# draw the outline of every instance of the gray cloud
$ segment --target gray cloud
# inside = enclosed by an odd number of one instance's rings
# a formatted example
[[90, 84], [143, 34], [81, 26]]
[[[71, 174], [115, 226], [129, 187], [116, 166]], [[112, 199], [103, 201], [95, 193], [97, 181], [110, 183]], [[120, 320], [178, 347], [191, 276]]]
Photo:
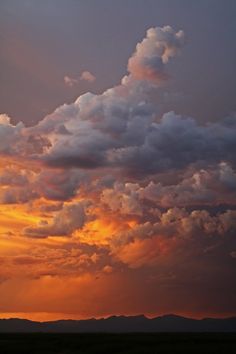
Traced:
[[48, 224], [47, 221], [43, 221], [39, 226], [33, 227], [26, 227], [24, 230], [24, 235], [29, 237], [44, 238], [51, 236], [67, 236], [72, 234], [76, 230], [82, 228], [86, 221], [85, 204], [81, 202], [82, 203], [71, 204], [63, 206], [61, 210], [56, 213], [52, 221], [52, 223]]
[[[158, 120], [158, 104], [154, 105], [150, 100], [150, 93], [155, 87], [155, 83], [160, 80], [161, 74], [165, 73], [164, 67], [170, 58], [178, 54], [184, 43], [184, 31], [175, 32], [171, 27], [167, 26], [162, 28], [152, 28], [147, 31], [147, 35], [142, 42], [138, 44], [135, 52], [129, 60], [128, 67], [130, 73], [122, 79], [121, 84], [110, 89], [99, 95], [88, 93], [80, 96], [74, 103], [61, 106], [43, 120], [36, 126], [28, 130], [28, 134], [45, 136], [46, 141], [43, 153], [39, 154], [35, 152], [35, 156], [50, 166], [66, 168], [75, 167], [83, 169], [96, 169], [101, 167], [120, 168], [125, 175], [141, 176], [174, 169], [181, 169], [196, 163], [214, 164], [225, 161], [235, 165], [235, 157], [233, 152], [236, 147], [236, 116], [231, 117], [216, 123], [201, 125], [194, 119], [189, 117], [183, 117], [172, 112], [166, 113]], [[163, 66], [156, 65], [156, 60], [161, 62]], [[141, 76], [137, 77], [137, 71], [143, 72]], [[149, 69], [153, 77], [149, 77]]]
[[213, 261], [220, 262], [219, 257], [230, 258], [230, 253], [235, 250], [235, 243], [234, 236], [236, 228], [236, 224], [235, 220], [236, 212], [231, 210], [212, 216], [205, 210], [196, 210], [188, 212], [183, 208], [172, 208], [163, 213], [160, 213], [157, 221], [153, 223], [149, 221], [142, 224], [138, 224], [133, 228], [124, 232], [119, 233], [112, 239], [111, 244], [112, 254], [123, 262], [127, 264], [132, 268], [137, 268], [145, 266], [149, 266], [166, 265], [166, 262], [176, 260], [177, 264], [185, 259], [186, 262], [191, 263], [190, 259], [195, 262], [198, 258], [208, 253], [217, 258]]
[[76, 194], [81, 182], [85, 180], [85, 175], [81, 172], [71, 169], [67, 170], [53, 169], [47, 169], [40, 172], [35, 180], [34, 184], [34, 188], [39, 195], [51, 200], [68, 200], [76, 195]]
[[[236, 122], [234, 117], [230, 120], [223, 120], [222, 122], [199, 126], [193, 118], [184, 118], [172, 112], [166, 113], [159, 122], [155, 122], [155, 111], [151, 110], [150, 105], [141, 101], [134, 105], [126, 98], [123, 105], [119, 97], [101, 97], [93, 96], [82, 97], [73, 105], [78, 107], [79, 115], [76, 119], [67, 116], [65, 126], [69, 134], [61, 135], [51, 133], [50, 139], [52, 146], [41, 158], [50, 165], [55, 166], [68, 167], [73, 166], [88, 169], [106, 166], [121, 168], [125, 174], [151, 174], [173, 169], [181, 169], [198, 162], [214, 164], [226, 160], [235, 166], [235, 156], [233, 152], [236, 147]], [[88, 104], [84, 109], [83, 101]]]
[[161, 183], [155, 183], [152, 181], [145, 187], [137, 189], [137, 192], [140, 198], [144, 200], [146, 199], [154, 202], [158, 205], [163, 207], [197, 205], [221, 204], [227, 203], [235, 205], [236, 195], [236, 175], [231, 166], [225, 163], [222, 163], [212, 169], [199, 169], [190, 176], [184, 178], [178, 183], [170, 185], [164, 185]]
[[17, 151], [16, 147], [21, 140], [22, 138], [22, 131], [24, 127], [23, 123], [19, 123], [15, 126], [10, 123], [10, 118], [5, 114], [0, 114], [0, 153], [3, 154], [11, 154]]
[[[17, 145], [19, 153], [26, 153], [30, 156], [41, 160], [51, 166], [64, 168], [77, 167], [83, 169], [95, 169], [102, 167], [119, 168], [127, 175], [146, 175], [174, 169], [181, 169], [196, 163], [215, 164], [225, 160], [235, 166], [236, 132], [236, 119], [235, 115], [220, 122], [200, 125], [192, 118], [186, 118], [171, 112], [164, 114], [161, 119], [157, 119], [158, 106], [151, 105], [149, 92], [154, 88], [152, 80], [136, 79], [132, 67], [134, 61], [139, 63], [142, 58], [160, 57], [164, 66], [169, 59], [178, 53], [184, 42], [184, 35], [182, 31], [175, 33], [171, 27], [167, 26], [162, 28], [152, 28], [147, 31], [147, 36], [137, 47], [136, 51], [129, 61], [130, 74], [122, 79], [121, 84], [110, 89], [99, 95], [87, 93], [79, 97], [74, 103], [57, 108], [55, 112], [43, 119], [37, 126], [25, 129], [20, 147], [14, 142], [13, 146]], [[4, 119], [3, 129], [16, 136], [12, 133], [20, 129], [10, 125], [8, 120]], [[29, 138], [41, 136], [41, 139], [37, 139], [37, 144], [29, 144]], [[10, 139], [8, 136], [8, 150]], [[28, 151], [29, 145], [32, 151]]]

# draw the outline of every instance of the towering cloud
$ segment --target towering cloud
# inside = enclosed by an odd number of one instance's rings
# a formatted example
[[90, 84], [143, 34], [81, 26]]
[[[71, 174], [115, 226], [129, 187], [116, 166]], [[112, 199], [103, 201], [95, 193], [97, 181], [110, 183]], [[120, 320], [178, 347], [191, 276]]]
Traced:
[[[153, 90], [165, 91], [165, 83], [168, 78], [167, 65], [170, 59], [177, 55], [184, 44], [184, 31], [175, 32], [169, 25], [162, 28], [150, 28], [128, 61], [128, 72], [119, 85], [111, 88], [100, 94], [86, 93], [77, 98], [74, 103], [62, 105], [34, 126], [26, 127], [21, 123], [12, 125], [8, 116], [0, 114], [0, 165], [1, 239], [3, 252], [0, 279], [6, 287], [0, 287], [0, 295], [4, 300], [2, 307], [9, 312], [9, 303], [6, 289], [15, 289], [24, 272], [28, 290], [26, 300], [19, 298], [17, 303], [22, 304], [20, 311], [39, 306], [31, 292], [34, 283], [43, 295], [45, 286], [54, 290], [48, 294], [48, 302], [40, 310], [48, 312], [51, 305], [54, 311], [77, 311], [78, 317], [84, 311], [83, 315], [107, 315], [113, 312], [126, 313], [145, 312], [151, 314], [168, 311], [183, 313], [209, 308], [211, 313], [236, 313], [235, 303], [236, 289], [232, 281], [235, 277], [236, 183], [236, 118], [234, 114], [218, 122], [201, 124], [195, 119], [168, 112], [159, 116], [159, 102], [153, 102], [151, 98]], [[84, 72], [80, 79], [92, 82], [94, 78], [90, 72]], [[230, 295], [227, 302], [217, 289], [224, 289]], [[64, 81], [69, 85], [76, 83], [67, 76]], [[98, 309], [97, 298], [103, 301], [104, 307]], [[55, 294], [60, 294], [58, 303], [53, 301]], [[138, 301], [133, 304], [134, 293]], [[214, 305], [209, 294], [214, 295]], [[161, 309], [157, 309], [156, 298]], [[121, 289], [128, 291], [121, 295]]]
[[105, 91], [102, 95], [87, 93], [81, 96], [73, 104], [60, 106], [55, 112], [45, 118], [36, 126], [29, 130], [33, 135], [38, 134], [43, 135], [46, 139], [47, 148], [42, 155], [38, 157], [49, 165], [61, 167], [75, 167], [83, 169], [96, 169], [100, 167], [119, 168], [127, 175], [147, 175], [173, 169], [181, 169], [200, 162], [214, 164], [227, 161], [234, 165], [236, 160], [234, 155], [236, 136], [236, 126], [235, 115], [217, 123], [210, 123], [200, 126], [197, 121], [189, 117], [183, 117], [172, 112], [165, 113], [162, 118], [158, 118], [158, 105], [151, 104], [149, 94], [162, 79], [167, 77], [165, 66], [170, 58], [176, 55], [184, 44], [184, 31], [175, 32], [169, 25], [162, 28], [150, 28], [142, 42], [138, 44], [136, 50], [129, 60], [128, 65], [129, 74], [122, 79], [121, 84]]
[[165, 70], [165, 64], [167, 64], [170, 58], [176, 55], [180, 50], [184, 43], [184, 33], [182, 30], [175, 32], [170, 26], [166, 26], [162, 28], [151, 28], [147, 30], [146, 36], [143, 41], [137, 44], [135, 53], [131, 57], [128, 62], [128, 70], [134, 79], [142, 80], [146, 80], [157, 84], [169, 77]]

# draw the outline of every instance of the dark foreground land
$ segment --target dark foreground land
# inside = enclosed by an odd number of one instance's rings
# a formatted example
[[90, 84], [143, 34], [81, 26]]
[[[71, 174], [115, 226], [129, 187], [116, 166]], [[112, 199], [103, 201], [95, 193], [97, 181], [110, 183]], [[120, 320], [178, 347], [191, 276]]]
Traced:
[[62, 354], [72, 354], [76, 353], [81, 354], [113, 354], [117, 353], [132, 354], [176, 354], [174, 353], [189, 354], [194, 353], [201, 354], [205, 353], [210, 354], [216, 354], [221, 353], [225, 354], [236, 353], [236, 333], [182, 333], [128, 334], [71, 334], [41, 333], [22, 334], [6, 333], [7, 334], [0, 333], [0, 354], [14, 353], [21, 354], [49, 354], [53, 353]]

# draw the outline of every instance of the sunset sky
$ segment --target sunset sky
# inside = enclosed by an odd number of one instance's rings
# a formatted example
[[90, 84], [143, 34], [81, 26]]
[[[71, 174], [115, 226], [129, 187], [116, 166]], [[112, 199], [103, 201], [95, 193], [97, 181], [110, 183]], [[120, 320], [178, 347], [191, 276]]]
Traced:
[[171, 313], [199, 318], [210, 316], [219, 317], [236, 315], [236, 43], [236, 2], [232, 0], [43, 0], [2, 0], [0, 4], [0, 245], [0, 318], [18, 317], [39, 320], [98, 318], [113, 315], [131, 315], [144, 314], [151, 317]]

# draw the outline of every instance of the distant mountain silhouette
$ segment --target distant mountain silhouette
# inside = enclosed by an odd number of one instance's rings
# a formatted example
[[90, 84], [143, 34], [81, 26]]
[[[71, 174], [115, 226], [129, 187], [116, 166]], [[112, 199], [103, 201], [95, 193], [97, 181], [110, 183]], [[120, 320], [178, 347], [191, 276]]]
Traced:
[[108, 332], [112, 333], [141, 332], [236, 332], [236, 317], [221, 319], [206, 318], [199, 320], [173, 315], [167, 315], [150, 319], [142, 315], [138, 316], [114, 316], [104, 319], [72, 320], [64, 320], [45, 322], [37, 322], [21, 319], [4, 319], [0, 320], [0, 332], [20, 332], [24, 333], [35, 332], [53, 332], [68, 333], [91, 332]]

